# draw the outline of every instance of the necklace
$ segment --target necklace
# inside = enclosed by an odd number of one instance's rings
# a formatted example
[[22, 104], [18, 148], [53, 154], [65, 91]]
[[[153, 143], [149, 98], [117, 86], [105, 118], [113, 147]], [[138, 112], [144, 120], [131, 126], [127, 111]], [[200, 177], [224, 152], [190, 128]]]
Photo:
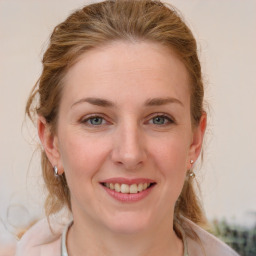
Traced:
[[[65, 228], [62, 234], [61, 239], [61, 256], [68, 256], [67, 248], [66, 245], [67, 237], [67, 233], [70, 227], [72, 226], [73, 222], [73, 221], [69, 223]], [[188, 255], [187, 242], [186, 235], [183, 229], [180, 226], [180, 230], [182, 235], [183, 246], [184, 248], [184, 252], [183, 256], [190, 256]]]

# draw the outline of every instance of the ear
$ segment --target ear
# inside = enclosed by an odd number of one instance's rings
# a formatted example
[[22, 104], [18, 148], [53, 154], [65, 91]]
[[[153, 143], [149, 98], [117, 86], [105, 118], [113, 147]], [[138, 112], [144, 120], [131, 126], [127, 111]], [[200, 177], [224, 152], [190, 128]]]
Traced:
[[45, 152], [49, 160], [53, 167], [56, 166], [58, 169], [58, 173], [61, 174], [63, 173], [63, 169], [60, 156], [58, 144], [58, 138], [57, 136], [52, 134], [50, 127], [47, 123], [44, 117], [40, 116], [39, 116], [37, 124], [38, 132], [39, 137]]
[[192, 134], [192, 140], [189, 151], [189, 161], [187, 169], [189, 170], [191, 167], [190, 159], [191, 160], [193, 160], [195, 162], [199, 156], [202, 148], [203, 140], [206, 128], [207, 122], [207, 116], [206, 112], [203, 112], [202, 117], [201, 115], [200, 121], [198, 126], [194, 127]]

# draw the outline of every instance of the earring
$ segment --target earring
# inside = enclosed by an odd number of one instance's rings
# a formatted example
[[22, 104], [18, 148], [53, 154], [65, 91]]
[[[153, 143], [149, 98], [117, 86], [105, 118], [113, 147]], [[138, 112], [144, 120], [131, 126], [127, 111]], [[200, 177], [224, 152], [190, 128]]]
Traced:
[[194, 162], [195, 161], [191, 159], [190, 161], [191, 167], [191, 169], [187, 171], [189, 172], [187, 173], [189, 178], [195, 178], [196, 175], [195, 174], [193, 170], [192, 171], [192, 166]]
[[188, 173], [188, 177], [191, 178], [195, 178], [196, 175], [195, 174], [192, 170], [189, 170]]
[[57, 166], [55, 166], [53, 167], [54, 173], [54, 174], [57, 178], [59, 176], [58, 171], [58, 170]]

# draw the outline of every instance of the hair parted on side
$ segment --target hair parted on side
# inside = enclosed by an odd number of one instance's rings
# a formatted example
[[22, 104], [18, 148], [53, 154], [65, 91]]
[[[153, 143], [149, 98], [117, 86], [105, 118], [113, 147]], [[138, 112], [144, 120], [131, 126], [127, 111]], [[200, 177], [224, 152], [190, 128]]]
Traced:
[[[58, 122], [58, 113], [63, 87], [63, 80], [68, 70], [76, 61], [80, 55], [89, 50], [118, 40], [123, 40], [132, 42], [137, 41], [149, 41], [164, 45], [175, 51], [186, 67], [190, 75], [191, 83], [190, 93], [191, 95], [191, 117], [193, 126], [197, 126], [204, 111], [203, 106], [204, 89], [202, 81], [201, 68], [197, 53], [197, 45], [192, 33], [174, 7], [168, 6], [157, 0], [110, 0], [89, 5], [76, 11], [72, 14], [63, 22], [56, 26], [51, 35], [49, 44], [42, 61], [43, 69], [39, 79], [33, 88], [27, 103], [26, 112], [32, 121], [35, 121], [38, 115], [44, 117], [53, 134], [55, 133]], [[41, 152], [41, 163], [44, 181], [48, 190], [48, 196], [45, 204], [46, 216], [56, 213], [66, 206], [71, 210], [70, 193], [64, 173], [59, 179], [54, 176], [53, 168], [44, 151]], [[200, 225], [205, 224], [205, 218], [199, 201], [192, 184], [192, 179], [186, 179], [183, 189], [175, 205], [175, 215], [174, 228], [178, 231], [178, 223], [182, 224], [183, 220], [182, 216], [186, 217]]]

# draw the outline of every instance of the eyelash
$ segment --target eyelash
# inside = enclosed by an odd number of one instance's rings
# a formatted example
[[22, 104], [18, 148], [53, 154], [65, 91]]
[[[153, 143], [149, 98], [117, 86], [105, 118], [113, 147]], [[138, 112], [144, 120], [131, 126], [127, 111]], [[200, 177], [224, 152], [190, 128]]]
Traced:
[[159, 124], [161, 125], [157, 124], [152, 124], [154, 125], [161, 126], [165, 126], [175, 123], [174, 119], [168, 116], [169, 115], [161, 114], [158, 114], [154, 115], [154, 116], [150, 118], [150, 121], [154, 119], [155, 118], [162, 118], [166, 119], [164, 121], [165, 123], [163, 124]]
[[99, 118], [105, 121], [106, 122], [107, 122], [104, 117], [98, 114], [94, 114], [96, 115], [90, 115], [90, 116], [86, 118], [81, 120], [81, 123], [86, 124], [89, 126], [95, 127], [96, 126], [102, 126], [102, 124], [98, 125], [94, 125], [89, 123], [90, 120], [97, 118]]
[[[96, 127], [100, 127], [104, 125], [108, 122], [103, 116], [99, 114], [94, 114], [96, 115], [92, 115], [86, 118], [81, 120], [81, 123], [88, 125], [86, 126]], [[150, 117], [149, 121], [153, 120], [155, 118], [163, 118], [165, 119], [165, 123], [163, 124], [157, 124], [151, 123], [152, 125], [161, 126], [167, 126], [176, 123], [174, 119], [168, 116], [169, 115], [162, 114], [158, 113], [160, 114], [155, 114], [154, 116]], [[92, 124], [88, 122], [91, 120], [96, 118], [98, 118], [103, 120], [103, 123], [105, 120], [105, 123], [103, 125], [102, 123], [98, 125]]]

